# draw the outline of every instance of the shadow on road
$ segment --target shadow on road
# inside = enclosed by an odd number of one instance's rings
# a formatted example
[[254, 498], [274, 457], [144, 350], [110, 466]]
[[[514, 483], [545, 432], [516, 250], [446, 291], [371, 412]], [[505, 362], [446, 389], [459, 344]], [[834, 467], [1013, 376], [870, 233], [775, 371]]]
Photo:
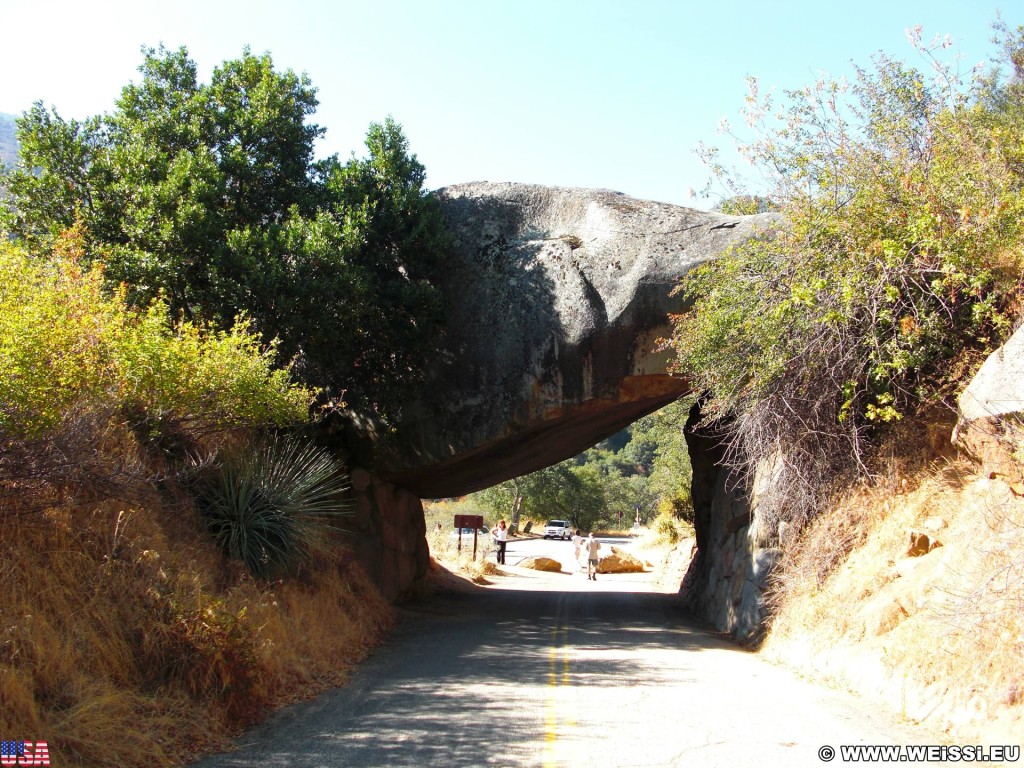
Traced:
[[[711, 637], [681, 610], [677, 596], [652, 593], [483, 588], [441, 593], [403, 609], [403, 621], [393, 636], [353, 677], [350, 685], [283, 712], [249, 734], [241, 750], [198, 763], [203, 768], [258, 765], [305, 766], [551, 765], [544, 752], [587, 724], [589, 694], [601, 690], [603, 708], [617, 690], [623, 699], [629, 691], [664, 689], [667, 684], [685, 698], [685, 687], [694, 683], [687, 657], [710, 648], [745, 653], [723, 640]], [[615, 720], [624, 728], [642, 727], [627, 715]]]

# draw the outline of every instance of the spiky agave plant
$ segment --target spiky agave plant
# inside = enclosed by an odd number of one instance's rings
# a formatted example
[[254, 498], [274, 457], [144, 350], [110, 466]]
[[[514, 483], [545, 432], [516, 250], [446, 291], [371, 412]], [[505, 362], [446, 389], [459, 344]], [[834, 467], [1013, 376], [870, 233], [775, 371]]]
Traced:
[[338, 518], [351, 512], [345, 493], [349, 486], [349, 478], [338, 461], [328, 452], [310, 443], [292, 438], [271, 439], [254, 449], [236, 451], [222, 458], [202, 484], [199, 494], [200, 510], [213, 537], [228, 556], [241, 560], [255, 577], [267, 579], [281, 575], [304, 561], [315, 551], [326, 549], [328, 533], [338, 527]]

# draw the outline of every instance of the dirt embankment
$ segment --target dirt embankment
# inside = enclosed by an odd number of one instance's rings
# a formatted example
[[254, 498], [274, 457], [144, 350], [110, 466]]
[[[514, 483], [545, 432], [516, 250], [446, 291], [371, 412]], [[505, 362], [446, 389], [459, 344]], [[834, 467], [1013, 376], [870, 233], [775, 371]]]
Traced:
[[1024, 745], [1024, 488], [1004, 477], [993, 476], [963, 456], [945, 458], [905, 474], [897, 471], [875, 486], [854, 489], [808, 529], [777, 570], [775, 615], [762, 654], [873, 698], [910, 720], [947, 733], [953, 742]]
[[47, 742], [53, 766], [178, 766], [206, 751], [227, 747], [231, 737], [275, 706], [309, 696], [344, 681], [352, 668], [377, 644], [393, 622], [394, 611], [356, 564], [346, 560], [319, 563], [304, 573], [279, 582], [259, 582], [225, 560], [186, 506], [169, 507], [154, 499], [134, 506], [110, 501], [0, 517], [0, 728], [3, 737]]

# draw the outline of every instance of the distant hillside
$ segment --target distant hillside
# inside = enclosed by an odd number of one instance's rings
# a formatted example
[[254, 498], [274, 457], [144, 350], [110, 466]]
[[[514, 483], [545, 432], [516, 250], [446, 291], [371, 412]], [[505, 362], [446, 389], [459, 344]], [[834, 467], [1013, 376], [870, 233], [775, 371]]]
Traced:
[[18, 151], [18, 147], [16, 139], [16, 116], [4, 113], [0, 113], [0, 165], [6, 165], [13, 164], [17, 157]]

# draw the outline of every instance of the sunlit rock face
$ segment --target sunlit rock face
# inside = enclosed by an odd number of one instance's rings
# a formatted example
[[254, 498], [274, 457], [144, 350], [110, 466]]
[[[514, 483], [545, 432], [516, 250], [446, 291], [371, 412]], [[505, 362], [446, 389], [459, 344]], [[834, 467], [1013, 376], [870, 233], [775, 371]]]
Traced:
[[952, 440], [962, 449], [973, 455], [982, 464], [986, 471], [1018, 479], [1020, 474], [1019, 462], [1014, 459], [1013, 453], [1024, 437], [1024, 341], [1024, 328], [1018, 328], [1005, 344], [989, 356], [958, 400], [958, 421]]
[[1020, 415], [1024, 410], [1024, 330], [1018, 329], [1003, 346], [990, 355], [959, 398], [959, 415], [961, 424], [981, 419], [997, 419]]
[[443, 287], [450, 307], [450, 325], [444, 351], [418, 401], [407, 405], [396, 431], [384, 436], [364, 428], [361, 452], [356, 452], [379, 476], [426, 499], [461, 495], [547, 466], [574, 455], [688, 391], [686, 381], [667, 375], [668, 354], [657, 351], [657, 339], [669, 335], [669, 314], [685, 309], [682, 297], [670, 295], [682, 275], [771, 224], [772, 216], [735, 217], [631, 198], [615, 192], [502, 183], [470, 183], [439, 190], [444, 216], [453, 241], [450, 264]]

